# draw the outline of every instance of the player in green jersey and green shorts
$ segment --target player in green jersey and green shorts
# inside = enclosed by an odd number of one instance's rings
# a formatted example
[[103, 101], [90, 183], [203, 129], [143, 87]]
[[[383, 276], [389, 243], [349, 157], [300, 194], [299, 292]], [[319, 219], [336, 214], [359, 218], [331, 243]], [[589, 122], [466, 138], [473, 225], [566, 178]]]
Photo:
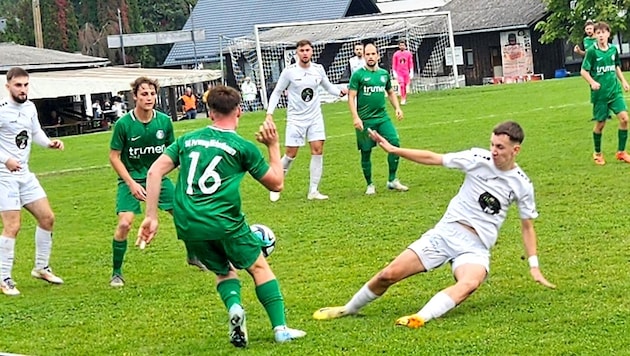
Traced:
[[606, 22], [598, 22], [594, 27], [597, 44], [587, 49], [581, 70], [581, 75], [589, 84], [591, 88], [591, 97], [593, 120], [596, 122], [593, 131], [594, 149], [593, 158], [596, 165], [605, 165], [605, 160], [601, 149], [602, 133], [611, 111], [619, 118], [618, 145], [616, 156], [617, 160], [630, 163], [630, 156], [625, 151], [628, 135], [628, 115], [627, 106], [622, 91], [622, 86], [625, 91], [630, 90], [630, 86], [624, 77], [620, 67], [621, 63], [617, 49], [614, 45], [609, 44], [610, 28]]
[[270, 191], [281, 191], [284, 183], [284, 174], [280, 156], [280, 148], [276, 126], [271, 118], [266, 119], [257, 135], [257, 140], [268, 147], [269, 165], [256, 145], [240, 136], [236, 131], [241, 113], [241, 96], [235, 89], [224, 86], [217, 86], [209, 93], [207, 103], [209, 108], [212, 125], [181, 136], [157, 159], [148, 172], [146, 203], [146, 215], [139, 233], [141, 239], [147, 243], [151, 242], [157, 229], [158, 221], [157, 213], [163, 177], [176, 168], [180, 168], [175, 190], [174, 205], [174, 221], [178, 237], [192, 250], [202, 263], [217, 275], [217, 290], [229, 313], [229, 333], [231, 343], [237, 347], [246, 347], [247, 335], [244, 310], [241, 301], [241, 286], [235, 269], [245, 269], [253, 278], [258, 299], [268, 313], [276, 342], [284, 342], [305, 336], [305, 331], [287, 328], [284, 303], [279, 284], [261, 251], [262, 242], [251, 232], [241, 209], [240, 183], [247, 172]]
[[[127, 237], [133, 222], [135, 214], [141, 214], [140, 202], [146, 199], [146, 178], [149, 167], [165, 150], [167, 146], [174, 142], [174, 133], [172, 123], [169, 116], [154, 109], [157, 97], [158, 84], [156, 80], [144, 77], [138, 77], [131, 85], [135, 103], [135, 108], [120, 118], [115, 124], [111, 141], [109, 158], [112, 166], [118, 175], [118, 184], [116, 200], [116, 212], [118, 216], [118, 224], [115, 231], [112, 245], [113, 253], [113, 271], [110, 283], [111, 287], [120, 287], [124, 285], [122, 266], [127, 246]], [[172, 202], [174, 186], [170, 180], [165, 177], [160, 198], [160, 209], [172, 212], [173, 206]], [[204, 268], [189, 250], [188, 255], [188, 263]]]
[[597, 39], [594, 34], [594, 22], [590, 20], [585, 21], [584, 31], [586, 36], [583, 39], [583, 50], [579, 45], [575, 45], [574, 52], [581, 56], [585, 56], [586, 50], [593, 46], [597, 43]]
[[[398, 119], [402, 120], [403, 116], [395, 92], [392, 88], [390, 73], [378, 66], [379, 55], [376, 46], [372, 43], [364, 45], [364, 56], [366, 63], [365, 67], [357, 70], [351, 77], [349, 87], [349, 106], [355, 128], [358, 148], [361, 153], [361, 165], [367, 185], [365, 194], [372, 195], [376, 193], [375, 186], [372, 181], [371, 170], [371, 153], [376, 144], [368, 135], [368, 128], [379, 133], [395, 146], [400, 146], [398, 134], [387, 112], [385, 99], [386, 95], [395, 110]], [[399, 156], [388, 154], [389, 175], [387, 185], [389, 190], [407, 191], [408, 187], [400, 183], [396, 176], [399, 163]]]

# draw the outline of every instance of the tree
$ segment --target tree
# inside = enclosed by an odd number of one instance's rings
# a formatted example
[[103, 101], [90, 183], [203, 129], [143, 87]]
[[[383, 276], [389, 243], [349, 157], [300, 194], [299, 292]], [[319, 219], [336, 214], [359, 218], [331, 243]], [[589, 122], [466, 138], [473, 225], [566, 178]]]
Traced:
[[12, 0], [0, 0], [0, 14], [6, 14], [7, 26], [4, 33], [0, 32], [0, 42], [12, 42], [23, 45], [34, 46], [34, 36], [31, 0], [20, 0], [16, 1]]
[[[108, 49], [106, 36], [119, 34], [118, 11], [120, 8], [123, 32], [127, 34], [136, 33], [181, 30], [189, 17], [188, 2], [194, 6], [197, 0], [120, 0], [40, 0], [44, 47], [71, 52], [79, 50], [86, 55], [107, 58], [114, 64], [122, 64], [121, 51], [116, 49]], [[7, 23], [5, 31], [0, 33], [0, 42], [13, 42], [24, 45], [34, 46], [34, 38], [32, 6], [32, 0], [0, 0], [0, 17], [3, 13]], [[125, 50], [127, 63], [139, 62], [145, 67], [154, 67], [163, 63], [172, 45], [158, 45], [160, 46], [130, 47]]]
[[78, 38], [78, 26], [73, 6], [69, 6], [69, 0], [41, 0], [40, 5], [43, 38], [46, 48], [54, 49], [69, 52], [74, 52], [79, 49]]
[[[147, 32], [156, 32], [181, 30], [189, 17], [189, 12], [188, 3], [184, 0], [174, 0], [171, 2], [163, 2], [157, 1], [140, 8], [142, 18], [144, 23], [144, 27]], [[166, 58], [173, 44], [166, 44], [164, 45], [155, 45], [147, 48], [150, 52], [155, 62], [149, 63], [143, 63], [143, 65], [152, 66], [157, 66], [162, 64]], [[196, 1], [191, 1], [193, 7]]]
[[549, 15], [545, 20], [541, 21], [536, 25], [536, 29], [542, 32], [541, 43], [550, 43], [557, 39], [568, 39], [574, 43], [580, 43], [584, 35], [583, 31], [584, 25], [587, 20], [600, 21], [605, 21], [610, 25], [612, 33], [628, 33], [628, 24], [630, 20], [630, 0], [543, 0], [547, 8]]

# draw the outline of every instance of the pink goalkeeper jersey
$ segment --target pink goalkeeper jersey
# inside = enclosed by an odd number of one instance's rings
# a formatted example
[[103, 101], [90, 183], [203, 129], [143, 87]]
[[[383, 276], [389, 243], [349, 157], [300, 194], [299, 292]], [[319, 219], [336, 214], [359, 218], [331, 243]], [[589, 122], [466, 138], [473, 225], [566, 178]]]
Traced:
[[394, 53], [392, 61], [392, 68], [394, 72], [398, 75], [404, 76], [408, 76], [411, 71], [413, 67], [413, 61], [411, 52], [408, 50], [403, 51], [399, 50]]

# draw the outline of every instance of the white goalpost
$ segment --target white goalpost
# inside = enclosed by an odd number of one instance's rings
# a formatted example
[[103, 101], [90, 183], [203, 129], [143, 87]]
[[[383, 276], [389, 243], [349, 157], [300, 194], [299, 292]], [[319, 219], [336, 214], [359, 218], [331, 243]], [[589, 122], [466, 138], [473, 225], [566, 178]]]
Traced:
[[[350, 74], [349, 59], [354, 56], [354, 46], [359, 43], [373, 43], [378, 47], [381, 58], [381, 67], [391, 71], [391, 56], [397, 48], [399, 40], [404, 40], [414, 57], [414, 77], [409, 88], [411, 92], [445, 89], [459, 87], [463, 79], [459, 76], [456, 61], [446, 64], [446, 57], [455, 58], [455, 47], [450, 12], [434, 12], [430, 13], [415, 13], [353, 17], [336, 20], [266, 24], [255, 25], [253, 36], [230, 39], [223, 37], [230, 56], [230, 68], [234, 77], [239, 84], [244, 77], [251, 77], [259, 89], [261, 103], [266, 108], [269, 95], [284, 68], [295, 61], [295, 46], [298, 41], [308, 38], [313, 44], [313, 61], [323, 65], [331, 82], [338, 85], [348, 83]], [[280, 105], [286, 105], [286, 99], [282, 97]]]

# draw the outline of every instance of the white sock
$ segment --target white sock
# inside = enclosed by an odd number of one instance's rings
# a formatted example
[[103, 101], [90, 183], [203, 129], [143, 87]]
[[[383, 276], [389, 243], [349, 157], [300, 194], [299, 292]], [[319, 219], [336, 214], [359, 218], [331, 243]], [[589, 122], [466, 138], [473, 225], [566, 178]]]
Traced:
[[312, 155], [310, 165], [310, 180], [309, 193], [313, 193], [318, 191], [318, 186], [321, 179], [322, 174], [323, 170], [323, 155]]
[[13, 262], [14, 258], [15, 238], [11, 238], [4, 236], [0, 236], [0, 280], [2, 281], [7, 278], [11, 277]]
[[362, 308], [369, 303], [373, 301], [379, 297], [379, 296], [373, 293], [369, 288], [366, 282], [361, 288], [351, 299], [345, 306], [347, 312], [351, 314], [355, 314]]
[[442, 292], [438, 292], [435, 296], [433, 296], [417, 314], [426, 322], [432, 319], [437, 318], [443, 315], [452, 309], [456, 306], [455, 302], [446, 293]]
[[290, 168], [295, 158], [291, 158], [285, 155], [282, 156], [281, 161], [283, 169], [285, 176]]
[[52, 244], [52, 231], [47, 231], [37, 226], [35, 234], [36, 249], [35, 260], [35, 269], [41, 269], [45, 267], [48, 267]]

